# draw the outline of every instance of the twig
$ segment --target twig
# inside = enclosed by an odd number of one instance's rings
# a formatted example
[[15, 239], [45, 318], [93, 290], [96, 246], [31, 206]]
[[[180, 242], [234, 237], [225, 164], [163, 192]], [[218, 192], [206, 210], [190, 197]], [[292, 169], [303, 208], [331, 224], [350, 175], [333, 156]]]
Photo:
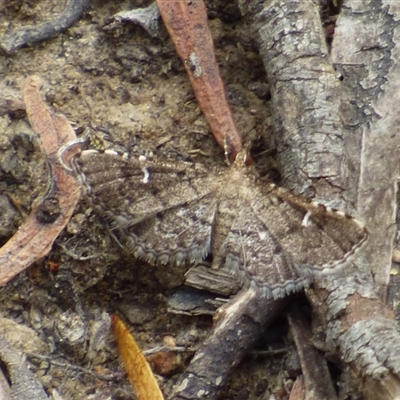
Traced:
[[180, 378], [175, 388], [174, 400], [214, 399], [218, 397], [218, 393], [224, 386], [233, 368], [238, 365], [247, 350], [253, 346], [264, 330], [266, 325], [273, 321], [286, 303], [287, 299], [277, 301], [260, 298], [254, 290], [243, 290], [231, 301], [220, 309], [217, 319], [209, 336], [200, 347], [190, 365]]
[[42, 23], [36, 26], [31, 26], [19, 28], [5, 33], [0, 42], [0, 48], [4, 51], [9, 54], [21, 47], [45, 40], [56, 35], [61, 32], [67, 29], [78, 21], [83, 11], [88, 7], [90, 0], [69, 0], [64, 9], [54, 20]]
[[38, 354], [30, 353], [25, 354], [28, 358], [40, 360], [45, 361], [54, 366], [59, 367], [65, 370], [77, 371], [87, 375], [89, 375], [97, 379], [105, 381], [114, 381], [116, 377], [115, 378], [115, 374], [111, 373], [107, 375], [97, 373], [97, 372], [87, 368], [81, 367], [77, 365], [66, 362], [58, 361], [54, 359], [54, 356], [47, 356]]
[[312, 346], [312, 333], [310, 328], [304, 317], [300, 312], [297, 304], [293, 304], [288, 310], [287, 315], [290, 328], [298, 353], [304, 379], [303, 383], [304, 389], [304, 398], [308, 400], [333, 400], [337, 398], [325, 358], [316, 348]]

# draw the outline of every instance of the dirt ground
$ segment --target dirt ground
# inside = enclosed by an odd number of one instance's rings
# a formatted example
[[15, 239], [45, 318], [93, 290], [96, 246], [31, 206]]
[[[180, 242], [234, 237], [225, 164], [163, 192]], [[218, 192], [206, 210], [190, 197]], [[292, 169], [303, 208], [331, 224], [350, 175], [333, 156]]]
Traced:
[[[129, 23], [110, 22], [116, 12], [148, 5], [142, 1], [104, 1], [96, 0], [73, 27], [51, 39], [8, 55], [0, 54], [0, 240], [3, 245], [16, 231], [30, 212], [33, 201], [45, 192], [48, 177], [45, 161], [23, 111], [7, 105], [20, 102], [25, 78], [32, 74], [41, 76], [46, 82], [43, 92], [47, 103], [68, 117], [79, 136], [89, 126], [92, 145], [101, 148], [120, 147], [136, 153], [224, 166], [224, 153], [216, 144], [194, 98], [187, 76], [161, 23], [159, 38], [152, 38], [142, 28]], [[186, 267], [153, 267], [133, 259], [114, 242], [101, 221], [82, 200], [49, 255], [0, 290], [0, 314], [5, 338], [28, 355], [27, 362], [50, 395], [55, 388], [63, 399], [135, 399], [118, 356], [110, 325], [109, 315], [116, 312], [126, 323], [143, 350], [153, 349], [167, 343], [185, 347], [185, 351], [173, 354], [172, 361], [153, 356], [151, 360], [163, 391], [168, 397], [175, 382], [212, 325], [211, 316], [193, 316], [168, 313], [168, 298], [183, 286]], [[253, 42], [234, 5], [215, 1], [207, 3], [217, 56], [235, 119], [244, 139], [253, 143], [252, 151], [260, 173], [267, 173], [273, 161], [261, 153], [274, 148], [269, 129], [268, 89], [262, 65]], [[222, 399], [285, 399], [299, 368], [290, 343], [285, 337], [285, 323], [277, 323], [260, 344], [258, 356], [250, 355], [237, 369]], [[0, 2], [0, 38], [6, 30], [25, 25], [34, 25], [53, 18], [62, 8], [64, 2], [18, 0]], [[271, 347], [285, 351], [267, 351]]]

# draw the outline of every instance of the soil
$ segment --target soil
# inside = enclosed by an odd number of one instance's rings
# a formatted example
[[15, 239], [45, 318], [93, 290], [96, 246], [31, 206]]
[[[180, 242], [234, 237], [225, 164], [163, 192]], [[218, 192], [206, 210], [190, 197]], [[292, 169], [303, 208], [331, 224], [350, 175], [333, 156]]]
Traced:
[[[194, 98], [189, 81], [163, 26], [159, 23], [159, 37], [153, 39], [142, 27], [126, 22], [118, 23], [111, 21], [114, 13], [149, 5], [142, 1], [113, 1], [95, 0], [74, 26], [53, 38], [12, 53], [0, 55], [0, 127], [0, 240], [3, 245], [16, 231], [30, 212], [33, 202], [45, 192], [48, 179], [46, 164], [35, 134], [30, 128], [22, 107], [17, 106], [22, 100], [22, 90], [26, 77], [33, 74], [41, 76], [46, 82], [43, 91], [46, 101], [56, 111], [66, 115], [80, 136], [89, 126], [91, 145], [98, 148], [124, 148], [132, 152], [171, 159], [194, 161], [210, 165], [225, 165], [224, 152], [216, 144]], [[82, 200], [71, 220], [47, 256], [3, 287], [0, 292], [0, 325], [12, 324], [4, 333], [5, 338], [28, 355], [27, 363], [50, 395], [57, 393], [64, 399], [135, 399], [119, 358], [110, 325], [110, 314], [116, 313], [125, 321], [140, 347], [146, 351], [167, 344], [186, 347], [184, 352], [174, 353], [173, 362], [153, 357], [151, 361], [165, 396], [171, 395], [174, 384], [213, 324], [210, 316], [193, 316], [168, 313], [168, 298], [184, 284], [184, 274], [188, 267], [153, 267], [134, 259], [111, 238], [102, 222]], [[252, 152], [259, 170], [264, 175], [274, 162], [261, 153], [274, 148], [270, 133], [269, 95], [263, 67], [252, 39], [235, 6], [214, 1], [207, 4], [218, 60], [232, 110], [245, 142], [252, 142]], [[285, 358], [272, 352], [259, 352], [257, 357], [249, 355], [237, 369], [222, 399], [269, 399], [272, 394], [284, 399], [299, 368], [295, 357], [288, 348]], [[52, 0], [43, 1], [17, 0], [0, 3], [0, 38], [6, 30], [50, 20], [62, 10], [63, 4]], [[284, 348], [285, 324], [278, 322], [259, 351], [273, 347]]]

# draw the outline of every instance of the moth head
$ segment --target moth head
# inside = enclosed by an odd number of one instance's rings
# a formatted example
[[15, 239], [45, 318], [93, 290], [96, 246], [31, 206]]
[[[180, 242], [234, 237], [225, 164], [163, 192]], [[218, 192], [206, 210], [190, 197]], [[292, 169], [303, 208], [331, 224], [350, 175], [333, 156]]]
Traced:
[[249, 148], [244, 148], [238, 152], [235, 157], [233, 163], [234, 166], [240, 168], [246, 167], [252, 164], [253, 160], [249, 152]]

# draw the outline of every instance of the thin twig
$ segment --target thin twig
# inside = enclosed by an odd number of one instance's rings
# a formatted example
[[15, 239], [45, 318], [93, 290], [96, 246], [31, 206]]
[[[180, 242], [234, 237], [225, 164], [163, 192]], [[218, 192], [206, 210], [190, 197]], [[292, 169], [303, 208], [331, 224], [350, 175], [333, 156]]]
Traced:
[[69, 0], [66, 5], [63, 11], [53, 20], [42, 23], [36, 26], [29, 26], [16, 29], [5, 33], [0, 42], [0, 48], [5, 52], [9, 54], [24, 46], [48, 39], [67, 29], [79, 20], [80, 17], [84, 10], [88, 7], [90, 0]]

